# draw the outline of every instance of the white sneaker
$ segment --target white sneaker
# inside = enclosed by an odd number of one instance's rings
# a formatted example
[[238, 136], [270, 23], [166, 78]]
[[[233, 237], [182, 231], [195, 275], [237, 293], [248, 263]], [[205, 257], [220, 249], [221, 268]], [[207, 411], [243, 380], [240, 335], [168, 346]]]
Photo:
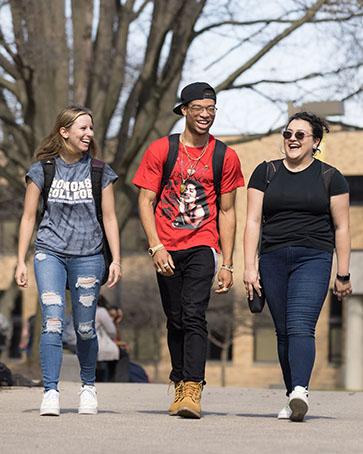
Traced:
[[97, 395], [95, 386], [83, 385], [82, 386], [79, 392], [80, 397], [80, 401], [78, 411], [79, 414], [98, 414], [98, 406]]
[[308, 393], [307, 389], [301, 386], [296, 386], [290, 395], [289, 400], [289, 406], [292, 412], [289, 418], [293, 421], [299, 422], [303, 421], [304, 417], [307, 412], [309, 408], [308, 399]]
[[278, 414], [277, 418], [283, 420], [290, 419], [291, 414], [292, 412], [289, 406], [289, 404], [287, 404]]
[[44, 394], [40, 409], [40, 416], [59, 416], [60, 414], [59, 396], [59, 392], [55, 390], [52, 389], [44, 393]]

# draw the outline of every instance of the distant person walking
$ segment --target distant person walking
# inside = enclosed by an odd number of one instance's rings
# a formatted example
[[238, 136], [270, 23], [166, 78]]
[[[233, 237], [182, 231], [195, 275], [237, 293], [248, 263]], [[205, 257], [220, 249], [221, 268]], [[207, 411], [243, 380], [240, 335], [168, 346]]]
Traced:
[[[213, 169], [213, 158], [217, 150], [217, 141], [209, 132], [216, 115], [216, 92], [209, 84], [197, 82], [186, 86], [181, 92], [181, 104], [174, 108], [174, 113], [184, 116], [186, 121], [183, 133], [177, 138], [175, 162], [163, 186], [162, 179], [171, 149], [172, 136], [154, 141], [147, 150], [133, 181], [140, 189], [139, 203], [140, 217], [149, 245], [149, 250], [156, 272], [164, 311], [167, 317], [168, 343], [172, 366], [170, 378], [175, 388], [175, 399], [169, 410], [169, 414], [192, 418], [201, 418], [200, 398], [205, 380], [205, 367], [207, 348], [206, 312], [216, 267], [216, 253], [219, 249], [219, 239], [223, 257], [222, 266], [218, 273], [218, 293], [225, 295], [233, 285], [233, 254], [235, 231], [235, 210], [234, 205], [236, 188], [244, 185], [239, 159], [234, 151], [222, 144], [225, 151], [224, 161], [218, 160], [221, 171], [220, 188], [220, 206], [218, 219], [216, 180]], [[156, 201], [155, 214], [153, 205]]]
[[[277, 333], [278, 354], [289, 402], [278, 414], [279, 419], [290, 419], [294, 421], [302, 421], [308, 409], [308, 387], [315, 357], [315, 327], [329, 287], [333, 251], [335, 247], [337, 259], [337, 274], [333, 288], [339, 300], [352, 293], [349, 270], [350, 248], [349, 213], [349, 195], [347, 182], [338, 170], [314, 158], [325, 131], [329, 132], [327, 123], [312, 113], [300, 112], [290, 118], [283, 134], [285, 158], [269, 163], [263, 162], [255, 169], [249, 181], [248, 192], [247, 220], [244, 238], [245, 267], [244, 280], [247, 295], [252, 299], [253, 289], [260, 293], [260, 277]], [[256, 263], [256, 254], [260, 235], [261, 219], [263, 219], [261, 253], [258, 270]], [[272, 166], [272, 172], [268, 172], [268, 166]]]
[[[80, 395], [79, 414], [96, 414], [98, 409], [96, 390], [94, 386], [98, 346], [95, 328], [95, 316], [97, 300], [105, 269], [101, 227], [96, 216], [96, 207], [92, 192], [91, 173], [91, 163], [97, 152], [98, 148], [94, 140], [93, 117], [89, 110], [80, 106], [71, 106], [64, 109], [58, 116], [51, 132], [43, 141], [35, 154], [35, 162], [26, 175], [27, 186], [24, 209], [19, 232], [18, 261], [15, 277], [17, 284], [25, 289], [28, 285], [28, 273], [25, 259], [34, 228], [39, 197], [44, 191], [44, 174], [42, 160], [55, 160], [55, 175], [50, 189], [44, 216], [39, 225], [35, 242], [34, 268], [42, 312], [43, 322], [40, 346], [40, 358], [45, 390], [40, 410], [41, 415], [60, 415], [58, 383], [62, 360], [62, 337], [65, 315], [65, 290], [68, 281], [71, 296], [73, 317], [77, 340], [77, 349], [82, 385]], [[121, 273], [118, 225], [114, 208], [113, 184], [118, 177], [106, 163], [102, 175], [102, 211], [104, 227], [113, 258], [109, 271], [108, 286], [113, 287], [119, 281]]]

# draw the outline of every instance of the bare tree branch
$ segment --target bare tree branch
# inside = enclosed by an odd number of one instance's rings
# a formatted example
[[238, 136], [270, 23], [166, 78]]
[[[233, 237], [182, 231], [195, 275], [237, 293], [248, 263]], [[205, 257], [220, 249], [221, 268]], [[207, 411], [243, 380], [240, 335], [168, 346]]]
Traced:
[[317, 0], [311, 8], [309, 8], [304, 16], [298, 20], [293, 22], [292, 25], [279, 34], [262, 48], [262, 49], [244, 64], [236, 70], [228, 77], [221, 83], [216, 87], [216, 92], [221, 91], [226, 89], [231, 86], [236, 79], [243, 73], [249, 69], [261, 59], [264, 55], [281, 41], [292, 33], [313, 17], [314, 17], [318, 10], [325, 4], [327, 0]]

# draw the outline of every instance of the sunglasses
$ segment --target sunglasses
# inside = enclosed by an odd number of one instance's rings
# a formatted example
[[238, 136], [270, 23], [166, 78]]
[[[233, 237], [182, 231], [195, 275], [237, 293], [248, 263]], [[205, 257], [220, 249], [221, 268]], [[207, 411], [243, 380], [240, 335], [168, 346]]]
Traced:
[[292, 138], [295, 133], [295, 138], [298, 140], [303, 140], [305, 136], [313, 136], [313, 134], [309, 134], [302, 131], [296, 131], [294, 134], [293, 132], [288, 130], [284, 130], [282, 133], [284, 139], [288, 139]]

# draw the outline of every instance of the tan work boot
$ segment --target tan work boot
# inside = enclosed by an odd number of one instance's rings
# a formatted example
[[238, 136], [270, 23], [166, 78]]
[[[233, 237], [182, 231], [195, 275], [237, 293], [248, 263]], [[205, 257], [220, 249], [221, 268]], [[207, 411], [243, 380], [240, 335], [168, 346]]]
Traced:
[[201, 418], [201, 407], [200, 402], [201, 398], [201, 394], [203, 387], [203, 382], [193, 382], [189, 381], [184, 383], [184, 388], [183, 397], [181, 401], [178, 406], [177, 415], [187, 418]]
[[178, 381], [180, 382], [174, 382], [174, 400], [172, 404], [169, 409], [169, 415], [172, 416], [176, 416], [180, 405], [180, 403], [183, 397], [184, 382], [182, 381]]

